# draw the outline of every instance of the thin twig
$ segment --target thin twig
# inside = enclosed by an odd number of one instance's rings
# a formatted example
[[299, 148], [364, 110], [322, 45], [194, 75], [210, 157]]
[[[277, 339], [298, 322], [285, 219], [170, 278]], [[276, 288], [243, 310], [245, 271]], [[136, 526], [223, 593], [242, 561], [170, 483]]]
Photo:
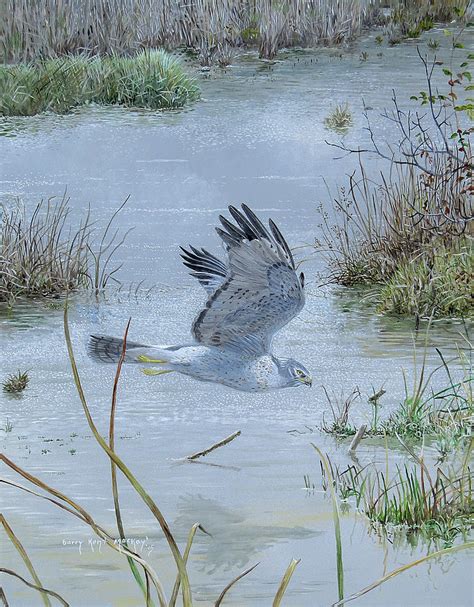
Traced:
[[239, 430], [230, 435], [222, 440], [203, 450], [187, 456], [182, 459], [187, 460], [194, 460], [200, 457], [204, 457], [205, 456], [216, 449], [225, 445], [231, 442], [237, 437], [241, 435], [241, 431]]

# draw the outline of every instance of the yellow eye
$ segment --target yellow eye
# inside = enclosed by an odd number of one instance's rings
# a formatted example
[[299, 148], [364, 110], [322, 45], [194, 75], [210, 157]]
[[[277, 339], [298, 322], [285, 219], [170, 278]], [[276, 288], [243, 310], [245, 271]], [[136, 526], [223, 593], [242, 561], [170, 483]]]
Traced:
[[304, 377], [305, 375], [305, 374], [302, 370], [298, 369], [297, 368], [296, 372], [299, 377]]

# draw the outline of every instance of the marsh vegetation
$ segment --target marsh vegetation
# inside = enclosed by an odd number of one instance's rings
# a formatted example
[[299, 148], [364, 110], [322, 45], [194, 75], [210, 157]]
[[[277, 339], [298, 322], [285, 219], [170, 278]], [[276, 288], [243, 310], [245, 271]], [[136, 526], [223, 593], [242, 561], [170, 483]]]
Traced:
[[115, 212], [101, 234], [92, 220], [89, 211], [75, 225], [71, 220], [70, 198], [65, 194], [62, 198], [40, 201], [32, 212], [28, 212], [24, 205], [17, 201], [10, 205], [1, 207], [0, 242], [0, 301], [12, 306], [17, 298], [60, 298], [71, 292], [83, 289], [101, 293], [110, 282], [117, 282], [115, 275], [121, 265], [114, 266], [113, 256], [123, 243], [126, 234], [122, 236], [112, 228]]
[[[82, 345], [93, 330], [123, 330], [124, 319], [133, 315], [132, 330], [166, 341], [175, 337], [177, 315], [190, 315], [197, 296], [172, 264], [176, 244], [209, 232], [209, 216], [223, 206], [223, 199], [256, 200], [302, 243], [310, 243], [317, 230], [309, 188], [324, 199], [320, 174], [339, 184], [343, 168], [323, 144], [327, 84], [343, 82], [354, 124], [343, 141], [347, 147], [362, 140], [358, 107], [364, 84], [377, 82], [368, 100], [375, 109], [383, 107], [392, 81], [400, 83], [398, 110], [404, 113], [411, 93], [414, 112], [431, 114], [431, 93], [408, 90], [407, 69], [418, 75], [412, 43], [385, 51], [389, 29], [344, 56], [332, 51], [294, 51], [291, 61], [263, 62], [257, 59], [303, 40], [286, 34], [293, 25], [273, 2], [265, 38], [257, 20], [248, 20], [239, 40], [220, 33], [218, 12], [211, 30], [182, 24], [192, 43], [167, 41], [168, 48], [184, 44], [202, 65], [236, 63], [227, 74], [216, 69], [202, 75], [203, 104], [194, 104], [192, 112], [155, 113], [96, 107], [62, 117], [52, 113], [7, 121], [12, 128], [2, 140], [4, 192], [20, 192], [26, 208], [8, 203], [2, 217], [9, 247], [0, 250], [2, 300], [17, 306], [2, 306], [0, 361], [3, 382], [9, 370], [32, 368], [32, 382], [20, 400], [0, 389], [3, 486], [10, 511], [2, 518], [7, 565], [1, 570], [9, 603], [91, 604], [97, 600], [137, 605], [252, 604], [345, 604], [362, 596], [381, 605], [393, 599], [393, 586], [379, 595], [373, 591], [395, 577], [401, 603], [422, 587], [432, 604], [466, 598], [471, 555], [452, 559], [456, 551], [472, 548], [472, 361], [468, 322], [433, 320], [425, 339], [420, 335], [424, 317], [469, 316], [468, 294], [472, 270], [469, 156], [459, 149], [469, 142], [468, 110], [444, 106], [460, 122], [445, 132], [452, 159], [433, 144], [431, 155], [443, 158], [435, 168], [426, 155], [410, 155], [413, 137], [403, 141], [410, 165], [383, 149], [389, 168], [380, 179], [369, 155], [338, 196], [336, 227], [325, 197], [322, 236], [335, 286], [322, 298], [313, 276], [326, 271], [319, 255], [304, 261], [309, 280], [307, 316], [289, 328], [285, 339], [304, 352], [317, 380], [312, 390], [296, 398], [283, 392], [245, 401], [231, 392], [213, 392], [199, 383], [148, 381], [139, 373], [89, 366]], [[25, 26], [10, 57], [38, 65], [50, 61], [107, 61], [111, 45], [118, 63], [159, 42], [140, 22], [149, 39], [137, 45], [131, 24], [139, 21], [141, 12], [122, 11], [111, 1], [85, 15], [80, 2], [49, 41]], [[118, 218], [121, 231], [138, 226], [119, 253], [127, 279], [159, 282], [156, 299], [82, 298], [80, 291], [102, 293], [117, 277], [113, 253], [122, 240], [110, 224], [102, 233], [94, 219], [110, 217], [117, 201], [133, 190], [131, 203]], [[459, 107], [469, 105], [469, 66], [456, 69], [446, 62], [434, 69], [451, 69], [447, 90], [459, 96]], [[182, 457], [215, 441], [240, 427], [240, 439], [196, 462]], [[71, 201], [54, 200], [35, 207], [45, 188], [62, 191], [65, 181], [71, 186]], [[429, 52], [443, 54], [455, 39], [434, 30]], [[102, 545], [101, 553], [64, 547], [63, 538]], [[173, 19], [174, 2], [163, 13], [149, 14], [149, 24], [168, 19], [178, 41]], [[226, 3], [195, 3], [180, 7], [188, 16], [200, 7], [225, 11]], [[355, 453], [346, 450], [363, 423], [368, 427]], [[62, 315], [67, 294], [66, 340], [70, 359], [64, 346]], [[139, 550], [137, 540], [149, 539], [155, 551]], [[363, 19], [377, 19], [387, 28], [386, 17], [374, 11]], [[383, 124], [392, 141], [396, 119]], [[357, 3], [330, 3], [342, 12]], [[410, 361], [412, 331], [419, 347]], [[253, 48], [253, 52], [239, 59], [237, 48]], [[89, 217], [84, 210], [90, 198], [95, 206]], [[309, 434], [318, 451], [322, 469], [309, 442]], [[31, 15], [45, 16], [37, 2]], [[335, 19], [334, 31], [350, 27]], [[417, 566], [417, 579], [403, 573]]]
[[[424, 317], [467, 317], [472, 315], [472, 275], [474, 266], [473, 235], [473, 164], [470, 121], [474, 107], [469, 98], [472, 76], [469, 70], [474, 56], [468, 52], [455, 73], [453, 66], [442, 67], [442, 62], [427, 59], [418, 52], [425, 71], [427, 90], [411, 97], [421, 109], [402, 110], [394, 90], [391, 109], [384, 112], [383, 117], [396, 125], [400, 136], [396, 146], [387, 145], [378, 140], [366, 110], [365, 115], [371, 146], [364, 148], [350, 148], [343, 143], [334, 145], [346, 152], [359, 154], [360, 170], [349, 176], [349, 186], [341, 187], [333, 205], [339, 222], [331, 223], [323, 212], [321, 226], [323, 237], [316, 242], [316, 248], [327, 256], [333, 281], [346, 286], [369, 285], [376, 287], [370, 296], [379, 312], [413, 315], [417, 318]], [[376, 182], [367, 176], [366, 163], [360, 156], [371, 152], [388, 162], [389, 167]], [[433, 85], [433, 73], [441, 68], [446, 79], [446, 92], [440, 93]], [[454, 37], [453, 48], [463, 48], [458, 36]]]
[[356, 386], [348, 396], [333, 394], [324, 389], [331, 413], [330, 418], [323, 421], [322, 430], [342, 440], [357, 433], [357, 426], [353, 419], [354, 411], [363, 409], [366, 422], [366, 436], [400, 437], [404, 440], [430, 440], [437, 451], [440, 460], [445, 459], [448, 453], [456, 451], [458, 447], [465, 446], [471, 435], [471, 426], [474, 416], [474, 395], [472, 357], [472, 345], [467, 335], [463, 338], [464, 347], [458, 350], [458, 355], [447, 361], [441, 351], [437, 349], [439, 364], [428, 370], [427, 363], [428, 349], [426, 345], [422, 353], [414, 349], [412, 366], [402, 371], [400, 379], [404, 386], [404, 397], [402, 401], [389, 407], [390, 413], [387, 417], [384, 413], [386, 402], [389, 397], [383, 387], [364, 396]]
[[0, 116], [29, 116], [47, 111], [65, 113], [83, 104], [118, 105], [129, 107], [155, 109], [174, 109], [182, 107], [199, 97], [198, 87], [191, 77], [187, 75], [178, 59], [161, 50], [144, 50], [132, 57], [109, 55], [105, 57], [71, 56], [49, 59], [37, 59], [26, 64], [0, 65]]
[[335, 106], [324, 120], [325, 127], [340, 134], [346, 134], [351, 126], [353, 125], [353, 117], [350, 109], [348, 103], [340, 104]]
[[29, 375], [27, 371], [22, 371], [18, 370], [18, 372], [11, 374], [6, 378], [2, 384], [3, 391], [12, 394], [17, 394], [23, 392], [27, 387], [29, 383]]

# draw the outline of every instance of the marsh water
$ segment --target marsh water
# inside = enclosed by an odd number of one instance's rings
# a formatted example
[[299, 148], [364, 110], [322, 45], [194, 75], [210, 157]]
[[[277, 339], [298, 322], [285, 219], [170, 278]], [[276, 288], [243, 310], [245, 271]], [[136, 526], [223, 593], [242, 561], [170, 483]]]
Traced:
[[[9, 205], [18, 196], [30, 209], [40, 199], [67, 193], [78, 219], [88, 208], [102, 226], [126, 197], [130, 197], [115, 223], [123, 231], [134, 228], [117, 254], [124, 289], [105, 298], [74, 297], [70, 309], [70, 323], [79, 370], [94, 420], [106, 435], [115, 367], [95, 365], [86, 355], [85, 346], [89, 333], [121, 335], [130, 316], [132, 340], [170, 344], [188, 342], [190, 324], [206, 297], [180, 262], [178, 246], [190, 243], [223, 254], [213, 227], [228, 204], [246, 202], [263, 216], [275, 219], [303, 264], [309, 291], [304, 311], [276, 337], [275, 352], [300, 359], [313, 372], [313, 387], [252, 395], [174, 375], [146, 378], [135, 365], [123, 369], [116, 416], [116, 450], [158, 503], [182, 547], [192, 524], [199, 521], [212, 536], [197, 533], [188, 565], [196, 604], [211, 605], [229, 580], [258, 561], [260, 565], [229, 592], [225, 604], [244, 607], [269, 605], [291, 557], [301, 558], [283, 603], [291, 607], [329, 605], [337, 600], [336, 564], [331, 502], [322, 491], [318, 456], [310, 445], [312, 441], [341, 465], [348, 464], [347, 445], [317, 431], [330, 412], [322, 387], [335, 396], [348, 395], [356, 385], [366, 397], [383, 385], [382, 414], [387, 415], [403, 398], [402, 367], [413, 378], [413, 342], [423, 349], [424, 327], [416, 334], [413, 321], [378, 316], [362, 294], [324, 286], [325, 261], [308, 246], [320, 235], [318, 205], [331, 214], [330, 193], [356, 167], [356, 158], [334, 159], [339, 154], [323, 140], [339, 141], [339, 136], [324, 129], [323, 119], [336, 102], [349, 102], [355, 120], [345, 142], [356, 146], [366, 139], [362, 111], [364, 102], [379, 135], [390, 141], [395, 132], [379, 115], [396, 87], [402, 106], [419, 90], [424, 74], [413, 42], [379, 47], [370, 35], [351, 48], [282, 52], [277, 62], [260, 62], [254, 53], [239, 56], [228, 70], [198, 74], [203, 99], [185, 111], [170, 113], [84, 108], [69, 115], [3, 121], [0, 142], [0, 198]], [[12, 460], [78, 501], [106, 529], [115, 534], [109, 463], [90, 433], [74, 386], [65, 346], [61, 305], [54, 303], [21, 304], [0, 316], [0, 378], [19, 369], [30, 369], [30, 386], [18, 399], [0, 392], [0, 447]], [[42, 500], [2, 486], [2, 509], [26, 548], [44, 585], [78, 606], [139, 605], [144, 601], [122, 557], [97, 543], [86, 526]], [[471, 554], [462, 551], [413, 569], [357, 600], [360, 605], [472, 605]], [[342, 519], [345, 590], [349, 595], [397, 567], [427, 553], [432, 547], [421, 541], [391, 542], [370, 530], [362, 514], [350, 507]], [[138, 552], [150, 559], [168, 590], [176, 573], [158, 524], [122, 477], [119, 486], [125, 530]], [[434, 323], [428, 344], [452, 353], [464, 328], [455, 322]], [[39, 605], [39, 595], [14, 580], [1, 580], [11, 605]], [[242, 433], [235, 441], [194, 464], [175, 461], [238, 430]], [[365, 440], [357, 450], [360, 463], [385, 460], [383, 441]], [[16, 551], [2, 539], [2, 566], [23, 571]], [[370, 418], [371, 408], [364, 397], [353, 406], [356, 423]], [[390, 462], [407, 461], [403, 450], [393, 445], [389, 452]], [[429, 33], [439, 41], [446, 57], [449, 43], [440, 30]], [[366, 164], [375, 177], [383, 165], [373, 157]], [[429, 365], [437, 364], [434, 348], [428, 349]], [[304, 475], [308, 475], [315, 490], [305, 490]], [[5, 468], [1, 475], [14, 478]]]

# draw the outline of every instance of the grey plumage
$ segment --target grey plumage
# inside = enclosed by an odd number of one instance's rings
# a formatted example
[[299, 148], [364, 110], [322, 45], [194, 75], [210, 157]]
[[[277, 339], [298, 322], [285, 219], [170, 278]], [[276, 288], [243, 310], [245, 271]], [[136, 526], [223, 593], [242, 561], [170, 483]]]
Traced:
[[[242, 204], [242, 212], [231, 205], [229, 211], [235, 223], [220, 215], [221, 227], [215, 228], [227, 248], [227, 264], [205, 249], [181, 248], [183, 263], [209, 294], [206, 305], [198, 314], [192, 325], [193, 344], [180, 346], [152, 346], [131, 342], [127, 342], [125, 362], [137, 362], [153, 367], [159, 366], [159, 370], [147, 369], [148, 375], [174, 371], [205, 381], [220, 383], [240, 390], [253, 391], [301, 385], [311, 385], [311, 377], [303, 365], [291, 359], [279, 359], [271, 353], [272, 337], [302, 310], [304, 303], [304, 274], [297, 274], [293, 255], [281, 232], [270, 218], [268, 229], [248, 206]], [[105, 336], [92, 336], [89, 345], [89, 354], [99, 362], [116, 362], [123, 348], [122, 340]]]

